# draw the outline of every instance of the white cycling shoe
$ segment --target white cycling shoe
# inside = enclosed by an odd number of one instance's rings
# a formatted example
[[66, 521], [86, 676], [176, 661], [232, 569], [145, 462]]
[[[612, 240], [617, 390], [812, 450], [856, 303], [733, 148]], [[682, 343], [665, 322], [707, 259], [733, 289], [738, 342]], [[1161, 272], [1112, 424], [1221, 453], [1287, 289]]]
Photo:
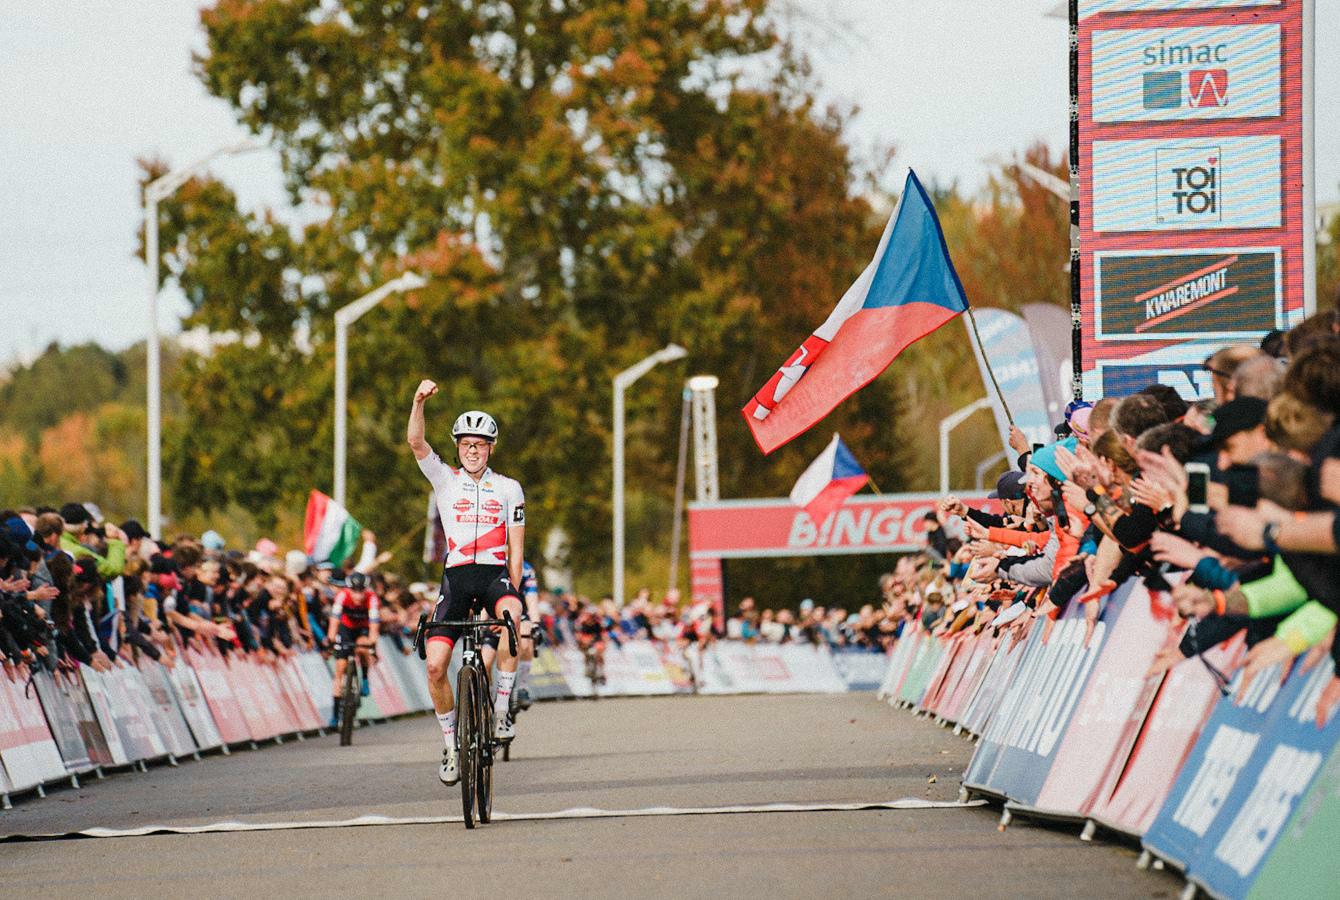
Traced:
[[459, 782], [458, 755], [454, 748], [444, 748], [439, 771], [439, 778], [444, 785], [453, 786]]
[[516, 730], [514, 722], [510, 714], [497, 718], [495, 725], [495, 739], [500, 740], [509, 740], [515, 737]]

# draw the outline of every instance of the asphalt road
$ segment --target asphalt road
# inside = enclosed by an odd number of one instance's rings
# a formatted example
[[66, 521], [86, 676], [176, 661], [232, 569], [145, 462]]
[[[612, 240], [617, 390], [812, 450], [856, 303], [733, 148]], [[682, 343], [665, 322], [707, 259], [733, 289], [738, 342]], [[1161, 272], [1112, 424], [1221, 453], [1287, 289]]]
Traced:
[[[452, 881], [500, 881], [510, 891], [554, 897], [784, 897], [959, 896], [1176, 897], [1181, 883], [1165, 874], [1137, 870], [1131, 847], [1078, 841], [1075, 832], [1017, 822], [1000, 834], [995, 808], [697, 815], [496, 822], [469, 833], [459, 824], [377, 826], [90, 839], [0, 844], [0, 883], [9, 897], [209, 897], [450, 896], [461, 891]], [[862, 694], [833, 696], [685, 697], [539, 704], [522, 718], [512, 760], [495, 769], [495, 812], [539, 814], [587, 806], [605, 809], [692, 808], [779, 803], [856, 803], [913, 798], [952, 801], [972, 747], [966, 740]], [[47, 834], [97, 827], [334, 821], [375, 813], [393, 818], [460, 815], [460, 794], [435, 780], [441, 739], [432, 718], [418, 717], [358, 730], [352, 748], [339, 748], [333, 736], [127, 774], [22, 802], [0, 816], [0, 834]]]

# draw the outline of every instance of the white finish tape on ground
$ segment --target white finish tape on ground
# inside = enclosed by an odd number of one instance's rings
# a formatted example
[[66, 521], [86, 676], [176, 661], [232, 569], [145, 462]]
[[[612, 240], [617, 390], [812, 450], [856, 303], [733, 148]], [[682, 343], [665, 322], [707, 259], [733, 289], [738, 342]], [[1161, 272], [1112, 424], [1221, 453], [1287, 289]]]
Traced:
[[[978, 807], [987, 804], [985, 800], [959, 801], [936, 801], [905, 798], [883, 802], [797, 804], [789, 803], [708, 807], [651, 807], [639, 809], [615, 810], [581, 807], [546, 813], [493, 813], [494, 822], [672, 816], [822, 812], [880, 810], [917, 810]], [[46, 840], [132, 837], [168, 834], [195, 834], [410, 825], [424, 825], [462, 823], [462, 816], [429, 816], [393, 817], [378, 815], [365, 815], [353, 819], [273, 822], [223, 822], [192, 826], [153, 825], [129, 829], [95, 828], [74, 832], [4, 836], [0, 841]]]

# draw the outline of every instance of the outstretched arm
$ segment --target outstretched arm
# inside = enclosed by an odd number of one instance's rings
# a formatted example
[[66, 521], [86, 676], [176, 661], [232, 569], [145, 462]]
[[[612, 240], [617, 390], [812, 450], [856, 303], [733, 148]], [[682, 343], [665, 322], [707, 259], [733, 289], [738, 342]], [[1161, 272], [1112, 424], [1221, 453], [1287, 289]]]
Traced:
[[432, 453], [432, 449], [425, 439], [425, 427], [424, 405], [427, 399], [437, 393], [438, 387], [432, 380], [424, 379], [420, 383], [415, 393], [407, 429], [407, 440], [417, 460], [423, 460]]

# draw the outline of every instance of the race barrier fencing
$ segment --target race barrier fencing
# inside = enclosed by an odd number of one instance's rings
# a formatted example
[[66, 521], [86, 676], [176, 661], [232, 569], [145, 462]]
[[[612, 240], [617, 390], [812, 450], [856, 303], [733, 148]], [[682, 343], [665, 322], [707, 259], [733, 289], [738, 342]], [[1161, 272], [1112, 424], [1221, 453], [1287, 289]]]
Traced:
[[[145, 770], [150, 762], [164, 760], [175, 766], [182, 757], [200, 758], [200, 754], [322, 732], [333, 711], [333, 663], [314, 651], [264, 661], [244, 654], [224, 654], [207, 641], [187, 647], [170, 667], [142, 657], [136, 665], [119, 658], [106, 673], [82, 665], [53, 672], [7, 668], [0, 672], [0, 800], [9, 809], [11, 794], [34, 791], [43, 796], [45, 786], [68, 780], [77, 787], [79, 776], [129, 768]], [[750, 645], [727, 642], [687, 651], [660, 641], [626, 640], [604, 649], [604, 684], [593, 686], [586, 673], [587, 656], [575, 647], [541, 648], [533, 664], [529, 687], [536, 700], [593, 696], [666, 696], [697, 691], [704, 693], [827, 693], [876, 689], [890, 660], [883, 653], [849, 650], [836, 652], [808, 645]], [[383, 636], [378, 645], [378, 663], [368, 671], [369, 692], [361, 701], [357, 717], [368, 722], [431, 709], [422, 662]]]
[[1321, 730], [1315, 724], [1317, 700], [1334, 675], [1330, 660], [1309, 666], [1302, 657], [1260, 673], [1238, 700], [1241, 673], [1223, 687], [1223, 673], [1235, 671], [1245, 652], [1244, 633], [1161, 674], [1148, 674], [1158, 651], [1176, 647], [1184, 628], [1162, 595], [1133, 580], [1106, 598], [1098, 621], [1090, 626], [1075, 604], [1056, 621], [1042, 620], [979, 635], [933, 636], [913, 627], [897, 645], [879, 682], [878, 696], [972, 735], [978, 744], [962, 779], [964, 796], [985, 796], [1003, 801], [1002, 828], [1016, 816], [1083, 823], [1082, 840], [1105, 830], [1142, 841], [1142, 867], [1155, 860], [1180, 870], [1188, 880], [1187, 897], [1199, 890], [1218, 898], [1332, 896], [1340, 879], [1340, 858], [1329, 849], [1340, 822], [1340, 714], [1333, 714]]

